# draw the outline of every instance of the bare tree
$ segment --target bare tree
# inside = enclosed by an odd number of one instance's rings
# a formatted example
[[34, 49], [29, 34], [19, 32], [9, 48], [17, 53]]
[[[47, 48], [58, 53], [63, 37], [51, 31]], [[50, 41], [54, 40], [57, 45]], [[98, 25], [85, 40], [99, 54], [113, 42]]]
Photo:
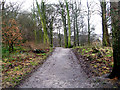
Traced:
[[103, 46], [110, 46], [109, 36], [108, 32], [107, 19], [106, 12], [107, 14], [106, 9], [106, 0], [102, 0], [104, 1], [100, 2], [101, 6], [102, 16], [102, 24], [103, 38]]
[[64, 41], [66, 49], [68, 46], [68, 41], [67, 34], [66, 21], [66, 16], [64, 8], [64, 3], [63, 5], [60, 1], [61, 11], [61, 15], [63, 24], [64, 32]]
[[94, 5], [95, 7], [96, 3], [95, 4], [92, 2], [88, 2], [88, 0], [87, 1], [87, 12], [86, 10], [87, 14], [87, 22], [88, 26], [87, 24], [88, 30], [88, 45], [90, 45], [91, 40], [90, 42], [91, 38], [90, 40], [91, 32], [92, 32], [91, 29], [91, 25], [90, 20], [93, 14], [94, 15], [95, 14]]
[[67, 13], [67, 17], [68, 25], [68, 31], [69, 29], [68, 33], [69, 31], [68, 36], [68, 46], [70, 49], [71, 45], [71, 30], [70, 17], [69, 12], [69, 8], [67, 0], [65, 0]]

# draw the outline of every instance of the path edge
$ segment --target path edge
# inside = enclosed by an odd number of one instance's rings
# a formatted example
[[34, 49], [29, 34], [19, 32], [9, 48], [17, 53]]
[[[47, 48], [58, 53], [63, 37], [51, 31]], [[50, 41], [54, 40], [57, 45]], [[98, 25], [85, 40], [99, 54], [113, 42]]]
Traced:
[[[34, 68], [31, 72], [27, 73], [27, 75], [23, 76], [22, 80], [13, 88], [21, 88], [19, 86], [23, 84], [21, 83], [24, 83], [31, 75], [32, 77], [32, 74], [36, 72], [38, 69], [38, 68], [42, 67], [42, 66], [53, 53], [54, 52], [56, 48], [52, 48], [54, 49], [50, 52], [48, 54], [45, 59], [43, 59], [41, 63], [35, 67]], [[7, 87], [10, 88], [12, 87]]]

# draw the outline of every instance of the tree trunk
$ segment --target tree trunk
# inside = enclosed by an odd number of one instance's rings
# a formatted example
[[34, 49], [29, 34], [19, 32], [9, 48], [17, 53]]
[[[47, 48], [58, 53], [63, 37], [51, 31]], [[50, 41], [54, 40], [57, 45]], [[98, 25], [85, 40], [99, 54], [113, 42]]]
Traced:
[[64, 39], [66, 49], [68, 46], [68, 38], [66, 25], [66, 16], [64, 16]]
[[59, 44], [60, 48], [61, 46], [61, 37], [60, 30], [59, 28], [58, 32]]
[[103, 41], [103, 46], [110, 46], [109, 36], [108, 31], [107, 24], [106, 11], [106, 1], [102, 1], [104, 2], [101, 2], [102, 16], [102, 24], [103, 36], [103, 40], [102, 43]]
[[111, 2], [111, 12], [112, 26], [112, 31], [113, 45], [113, 54], [114, 64], [113, 69], [111, 73], [108, 77], [112, 79], [113, 78], [117, 77], [120, 78], [120, 72], [119, 74], [120, 70], [120, 0], [118, 4], [118, 2]]
[[13, 50], [13, 42], [11, 40], [11, 43], [9, 45], [9, 51], [10, 53], [13, 52], [14, 48]]
[[34, 33], [35, 37], [34, 35], [35, 40], [35, 44], [37, 44], [37, 40], [36, 27], [36, 17], [35, 12], [34, 1], [33, 2], [33, 16], [34, 26], [35, 30], [34, 28]]
[[76, 24], [77, 36], [77, 44], [79, 47], [79, 33], [78, 28], [77, 17], [77, 11], [75, 17], [76, 15]]
[[42, 31], [43, 30], [39, 29], [39, 39], [40, 41], [38, 42], [43, 43], [43, 38]]
[[53, 17], [50, 23], [50, 46], [53, 47]]
[[74, 17], [74, 46], [76, 46], [76, 35], [75, 24], [75, 15]]
[[34, 30], [35, 38], [35, 44], [37, 44], [37, 35], [36, 30]]
[[87, 4], [88, 14], [88, 45], [90, 45], [90, 31], [91, 33], [90, 28], [90, 12], [88, 2], [87, 0]]
[[75, 21], [75, 11], [74, 13], [75, 10], [73, 4], [72, 5], [72, 9], [73, 19], [73, 23], [74, 35], [74, 46], [76, 46], [76, 31], [75, 28], [76, 30]]
[[[45, 16], [46, 7], [43, 1], [42, 0], [42, 4], [43, 8], [42, 7], [43, 11], [42, 9], [43, 17], [43, 19], [45, 31], [44, 30], [45, 38], [44, 40], [46, 41], [43, 42], [49, 44], [49, 38], [47, 29], [46, 24], [47, 26], [46, 21], [46, 14]], [[45, 39], [46, 39], [47, 40], [45, 40]]]
[[[36, 1], [38, 12], [40, 16], [41, 21], [43, 30], [44, 32], [44, 43], [47, 44], [45, 43], [49, 44], [49, 39], [46, 26], [45, 14], [45, 9], [43, 8], [42, 9], [44, 9], [44, 11], [42, 15], [42, 13], [38, 3], [37, 0]], [[44, 8], [44, 6], [44, 2], [42, 2], [42, 4]], [[43, 10], [42, 10], [42, 11], [43, 11]]]
[[69, 47], [68, 46], [67, 31], [66, 24], [66, 17], [64, 12], [65, 12], [63, 8], [63, 6], [60, 2], [60, 5], [62, 9], [61, 15], [63, 24], [64, 30], [64, 40], [65, 48]]
[[69, 10], [68, 6], [68, 2], [66, 0], [66, 7], [67, 11], [68, 23], [68, 31], [69, 29], [68, 38], [68, 48], [72, 47], [71, 46], [71, 32], [70, 19]]
[[39, 23], [40, 21], [40, 24], [38, 25], [40, 25], [38, 29], [39, 29], [39, 43], [43, 43], [43, 36], [42, 29], [40, 28], [42, 28], [41, 24], [38, 13], [37, 14], [37, 19]]

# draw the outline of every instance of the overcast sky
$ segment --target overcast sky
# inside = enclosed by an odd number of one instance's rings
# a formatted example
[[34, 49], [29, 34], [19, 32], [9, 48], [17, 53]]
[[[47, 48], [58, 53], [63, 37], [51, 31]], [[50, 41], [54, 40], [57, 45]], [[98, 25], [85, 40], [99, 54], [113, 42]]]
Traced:
[[[95, 33], [98, 34], [102, 34], [102, 30], [101, 19], [100, 15], [95, 15], [91, 18], [91, 22], [95, 25]], [[33, 4], [33, 0], [5, 0], [8, 2], [14, 2], [23, 3], [22, 8], [22, 9], [27, 11], [31, 11], [31, 10]], [[58, 3], [59, 0], [46, 0], [47, 3], [56, 3], [54, 4]], [[81, 0], [81, 1], [82, 3], [82, 4], [86, 6], [86, 2], [87, 0]], [[98, 3], [98, 0], [88, 0], [89, 1], [93, 1]], [[41, 0], [36, 0], [40, 3]], [[99, 4], [98, 6], [95, 8], [98, 8]], [[80, 1], [80, 0], [77, 0], [79, 1]], [[61, 1], [62, 0], [60, 0], [60, 1]], [[69, 1], [70, 0], [68, 0], [68, 1]]]

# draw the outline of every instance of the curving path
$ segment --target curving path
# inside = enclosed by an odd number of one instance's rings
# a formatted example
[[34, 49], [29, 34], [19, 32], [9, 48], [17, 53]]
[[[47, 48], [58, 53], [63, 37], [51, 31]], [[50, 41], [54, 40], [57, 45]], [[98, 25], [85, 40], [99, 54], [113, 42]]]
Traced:
[[72, 52], [71, 49], [67, 49], [59, 47], [57, 47], [51, 56], [49, 56], [45, 63], [34, 73], [23, 83], [18, 87], [23, 88], [92, 88], [93, 86], [87, 79], [87, 78], [84, 72], [83, 72], [81, 67], [80, 66], [76, 57]]

